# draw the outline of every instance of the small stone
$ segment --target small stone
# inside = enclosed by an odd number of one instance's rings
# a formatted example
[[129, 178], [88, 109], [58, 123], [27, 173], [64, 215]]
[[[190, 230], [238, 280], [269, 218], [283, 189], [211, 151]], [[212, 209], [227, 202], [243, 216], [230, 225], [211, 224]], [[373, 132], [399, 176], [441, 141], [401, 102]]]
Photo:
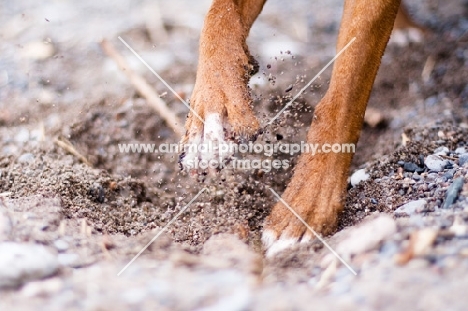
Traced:
[[31, 42], [24, 45], [21, 55], [24, 58], [35, 60], [44, 60], [52, 56], [55, 52], [54, 46], [52, 44], [38, 41], [39, 42]]
[[376, 218], [362, 223], [355, 228], [351, 228], [344, 239], [339, 243], [336, 249], [339, 254], [347, 258], [372, 250], [378, 247], [380, 243], [395, 233], [397, 228], [394, 219], [388, 215], [383, 214]]
[[60, 253], [61, 252], [65, 251], [69, 248], [69, 244], [65, 241], [60, 239], [55, 241], [54, 240], [54, 245]]
[[424, 162], [428, 169], [438, 172], [441, 171], [447, 166], [448, 162], [449, 161], [445, 160], [439, 156], [437, 155], [429, 155], [425, 160]]
[[44, 278], [52, 275], [56, 273], [58, 269], [58, 265], [57, 256], [41, 245], [31, 244], [24, 244], [9, 242], [0, 243], [0, 288], [5, 288], [16, 287], [30, 281]]
[[456, 148], [454, 152], [456, 153], [454, 154], [461, 154], [468, 153], [467, 149], [464, 147], [459, 147], [457, 148]]
[[18, 163], [31, 163], [34, 159], [34, 155], [30, 153], [25, 153], [18, 157], [18, 160], [17, 158]]
[[459, 193], [463, 187], [464, 181], [463, 177], [461, 177], [454, 180], [452, 185], [447, 189], [446, 198], [442, 207], [443, 208], [448, 208], [455, 202], [457, 198]]
[[60, 292], [63, 287], [63, 281], [56, 277], [55, 278], [49, 279], [42, 281], [37, 281], [31, 282], [27, 284], [22, 288], [21, 293], [24, 296], [28, 298], [37, 297], [49, 297]]
[[434, 150], [434, 154], [437, 155], [449, 155], [447, 154], [451, 151], [447, 148], [448, 147], [443, 146], [439, 147]]
[[366, 173], [365, 169], [362, 169], [355, 171], [352, 175], [350, 179], [351, 184], [353, 187], [357, 186], [360, 182], [368, 180], [370, 176]]
[[366, 110], [364, 118], [364, 122], [368, 125], [373, 128], [376, 127], [385, 122], [384, 114], [380, 111], [379, 110], [368, 107]]
[[30, 138], [30, 134], [28, 129], [26, 128], [21, 128], [16, 135], [15, 134], [14, 140], [18, 142], [25, 142], [29, 140]]
[[58, 263], [62, 266], [70, 267], [74, 267], [78, 265], [79, 265], [79, 255], [71, 253], [72, 254], [67, 254], [58, 254], [57, 259], [58, 259]]
[[468, 153], [464, 153], [459, 156], [458, 165], [461, 167], [467, 164], [468, 162]]
[[415, 173], [415, 174], [412, 175], [412, 179], [416, 181], [419, 181], [423, 178], [421, 176]]
[[455, 170], [453, 169], [451, 169], [447, 171], [443, 176], [445, 178], [447, 179], [445, 180], [449, 180], [452, 179], [455, 173]]
[[468, 227], [460, 216], [456, 216], [454, 220], [453, 224], [449, 229], [449, 231], [458, 237], [463, 237], [467, 235], [468, 233]]
[[430, 183], [432, 182], [435, 182], [438, 177], [438, 174], [436, 173], [430, 173], [426, 176], [425, 181]]
[[407, 172], [417, 172], [419, 173], [424, 171], [424, 169], [420, 168], [417, 164], [410, 162], [405, 162], [403, 166], [403, 169]]
[[402, 216], [409, 216], [413, 214], [422, 212], [425, 208], [427, 204], [427, 201], [423, 199], [419, 199], [419, 200], [414, 201], [404, 204], [394, 211], [395, 216], [401, 217]]

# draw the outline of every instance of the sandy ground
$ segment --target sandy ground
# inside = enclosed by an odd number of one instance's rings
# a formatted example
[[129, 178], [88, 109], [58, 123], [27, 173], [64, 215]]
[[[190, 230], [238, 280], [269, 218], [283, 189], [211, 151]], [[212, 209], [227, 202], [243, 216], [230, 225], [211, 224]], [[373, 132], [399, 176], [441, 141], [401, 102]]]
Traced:
[[[198, 37], [210, 1], [87, 1], [52, 1], [45, 5], [25, 0], [5, 3], [0, 7], [0, 138], [0, 310], [310, 310], [399, 310], [465, 310], [467, 301], [466, 294], [468, 263], [468, 22], [466, 4], [459, 0], [441, 4], [436, 1], [412, 2], [409, 9], [417, 21], [431, 31], [422, 42], [388, 46], [369, 103], [369, 114], [379, 116], [379, 125], [365, 124], [350, 174], [368, 175], [367, 180], [350, 187], [337, 233], [324, 239], [349, 266], [344, 265], [318, 240], [291, 249], [271, 258], [264, 258], [259, 238], [264, 220], [275, 201], [269, 187], [282, 194], [297, 158], [278, 157], [292, 161], [289, 170], [226, 171], [198, 182], [178, 170], [178, 154], [120, 153], [118, 143], [176, 143], [179, 139], [133, 87], [112, 60], [103, 53], [98, 43], [104, 38], [110, 41], [139, 74], [143, 75], [183, 124], [187, 109], [121, 42], [119, 36], [131, 45], [182, 97], [188, 100], [195, 80]], [[264, 124], [332, 58], [342, 5], [340, 1], [291, 1], [270, 0], [250, 33], [249, 46], [262, 67], [250, 81], [257, 114]], [[326, 91], [330, 73], [328, 69], [294, 104], [279, 122], [267, 127], [259, 142], [297, 142], [303, 140], [315, 106]], [[205, 187], [204, 191], [129, 267], [125, 266]], [[57, 139], [68, 142], [89, 161], [88, 165], [56, 143]]]

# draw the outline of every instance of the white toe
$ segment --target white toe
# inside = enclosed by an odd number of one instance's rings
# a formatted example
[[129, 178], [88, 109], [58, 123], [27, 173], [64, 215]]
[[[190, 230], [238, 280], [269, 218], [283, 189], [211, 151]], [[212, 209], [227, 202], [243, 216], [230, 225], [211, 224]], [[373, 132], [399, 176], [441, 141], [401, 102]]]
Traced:
[[282, 235], [277, 241], [273, 242], [273, 243], [267, 250], [266, 255], [267, 257], [271, 257], [280, 252], [292, 246], [297, 243], [297, 239], [294, 238], [286, 237]]

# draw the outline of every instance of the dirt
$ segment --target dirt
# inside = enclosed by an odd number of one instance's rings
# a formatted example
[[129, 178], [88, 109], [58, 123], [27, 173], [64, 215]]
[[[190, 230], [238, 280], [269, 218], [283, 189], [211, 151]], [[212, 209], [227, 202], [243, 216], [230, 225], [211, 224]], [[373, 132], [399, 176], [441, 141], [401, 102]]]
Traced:
[[[394, 211], [405, 203], [423, 198], [428, 201], [425, 210], [405, 218], [396, 218], [396, 234], [384, 238], [379, 245], [348, 259], [361, 275], [355, 282], [344, 265], [337, 263], [335, 269], [324, 259], [330, 251], [318, 240], [291, 249], [272, 259], [264, 259], [260, 239], [263, 222], [276, 200], [268, 188], [283, 193], [297, 157], [277, 156], [291, 161], [291, 168], [266, 173], [259, 170], [239, 171], [226, 170], [214, 176], [204, 176], [198, 181], [179, 170], [177, 154], [119, 152], [119, 143], [176, 143], [180, 140], [102, 52], [97, 42], [85, 38], [94, 32], [86, 27], [73, 41], [68, 33], [76, 31], [72, 23], [59, 27], [63, 20], [57, 12], [71, 12], [77, 7], [71, 3], [46, 8], [25, 2], [9, 6], [1, 13], [7, 22], [0, 47], [6, 58], [0, 62], [0, 78], [7, 76], [5, 84], [0, 79], [0, 205], [14, 226], [3, 241], [41, 244], [61, 255], [76, 255], [77, 260], [63, 261], [54, 277], [0, 292], [0, 296], [9, 310], [15, 305], [34, 310], [40, 302], [56, 309], [157, 308], [168, 310], [228, 310], [222, 303], [231, 296], [245, 304], [226, 303], [234, 310], [306, 310], [312, 298], [334, 308], [390, 309], [412, 306], [411, 300], [423, 298], [424, 286], [414, 279], [450, 284], [447, 288], [456, 288], [456, 275], [466, 273], [466, 235], [447, 235], [445, 230], [461, 219], [460, 227], [468, 225], [468, 168], [459, 164], [461, 155], [455, 149], [468, 145], [468, 27], [466, 8], [462, 4], [437, 6], [432, 2], [411, 4], [411, 11], [430, 31], [422, 43], [388, 46], [368, 106], [382, 114], [384, 120], [376, 127], [364, 126], [350, 173], [364, 167], [370, 178], [354, 187], [349, 186], [336, 235], [325, 237], [332, 247], [339, 246], [349, 233], [383, 214], [394, 215]], [[308, 8], [306, 0], [287, 8], [312, 23], [306, 27], [277, 19], [276, 14], [284, 9], [282, 3], [271, 1], [252, 32], [249, 46], [262, 67], [251, 81], [255, 110], [264, 125], [332, 58], [339, 18], [334, 9], [338, 2], [321, 3], [322, 15]], [[166, 6], [145, 1], [135, 7], [124, 1], [108, 13], [95, 12], [88, 17], [82, 6], [76, 15], [97, 25], [128, 59], [133, 58], [115, 37], [122, 36], [155, 65], [159, 73], [184, 97], [188, 98], [195, 79], [197, 36], [208, 1], [190, 13], [184, 0]], [[292, 106], [277, 123], [266, 127], [258, 140], [264, 142], [297, 142], [305, 139], [314, 108], [326, 91], [330, 75], [329, 69]], [[392, 256], [406, 252], [411, 234], [425, 227], [437, 228], [438, 239], [429, 252], [401, 269]], [[401, 303], [386, 304], [368, 297], [376, 293], [367, 276], [372, 272], [380, 276], [374, 282], [385, 282], [384, 275], [393, 273], [388, 288], [377, 294], [388, 298], [400, 295], [399, 281], [414, 285], [415, 291], [402, 294]], [[134, 66], [151, 84], [183, 122], [187, 109], [150, 72], [135, 61]], [[115, 274], [135, 255], [204, 188], [206, 189], [137, 260], [124, 278], [115, 279]], [[453, 165], [440, 172], [430, 171], [422, 162], [441, 145], [449, 150], [445, 157]], [[43, 58], [36, 55], [22, 56], [29, 42], [53, 41], [54, 52]], [[464, 178], [464, 185], [450, 210], [442, 209], [447, 191], [457, 178]], [[417, 304], [420, 310], [460, 308], [462, 300], [454, 289], [449, 303]], [[147, 7], [160, 9], [162, 28], [150, 28], [150, 19], [139, 18]], [[58, 145], [56, 139], [67, 140], [90, 161], [88, 166]], [[102, 296], [91, 293], [88, 277], [95, 278]], [[280, 43], [287, 48], [276, 48], [274, 58], [268, 55], [268, 43]], [[404, 169], [404, 163], [411, 163], [423, 169], [418, 175]], [[435, 64], [428, 78], [421, 74], [429, 61]], [[436, 298], [448, 292], [440, 286], [430, 289]], [[134, 287], [135, 292], [115, 298], [129, 288], [125, 283]], [[110, 20], [125, 19], [112, 29]], [[121, 8], [129, 8], [129, 16], [121, 17]], [[239, 291], [244, 285], [253, 295]], [[307, 39], [298, 39], [306, 28]], [[232, 269], [240, 273], [234, 277], [228, 274]]]

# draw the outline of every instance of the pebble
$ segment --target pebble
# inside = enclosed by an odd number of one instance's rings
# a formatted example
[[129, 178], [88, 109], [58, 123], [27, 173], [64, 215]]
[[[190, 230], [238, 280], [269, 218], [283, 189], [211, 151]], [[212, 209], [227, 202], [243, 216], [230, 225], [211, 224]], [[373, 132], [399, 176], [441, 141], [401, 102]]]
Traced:
[[416, 181], [420, 181], [422, 179], [421, 175], [415, 174], [413, 174], [412, 177], [412, 179]]
[[30, 153], [27, 153], [23, 154], [17, 159], [18, 163], [31, 163], [34, 159], [34, 155]]
[[452, 179], [455, 173], [455, 170], [453, 169], [451, 169], [447, 171], [443, 176], [443, 177], [447, 179], [447, 180]]
[[17, 142], [25, 142], [29, 140], [30, 138], [30, 133], [28, 129], [26, 128], [21, 128], [15, 136], [14, 139]]
[[41, 245], [31, 244], [24, 244], [9, 242], [0, 243], [0, 288], [7, 288], [16, 287], [30, 281], [44, 278], [55, 274], [58, 270], [58, 265], [57, 256]]
[[403, 169], [407, 172], [416, 172], [420, 173], [424, 171], [424, 169], [419, 167], [417, 164], [410, 162], [405, 162], [403, 166]]
[[467, 164], [468, 162], [468, 153], [464, 153], [459, 156], [458, 165], [461, 167]]
[[27, 284], [21, 289], [21, 294], [27, 298], [38, 297], [38, 296], [42, 297], [46, 297], [51, 296], [60, 292], [63, 287], [63, 281], [57, 277], [49, 279], [42, 281], [34, 281]]
[[434, 150], [434, 154], [437, 155], [448, 155], [448, 154], [450, 151], [447, 147], [443, 146], [441, 147], [439, 147]]
[[405, 216], [409, 216], [413, 214], [422, 212], [425, 208], [428, 202], [424, 199], [418, 199], [420, 200], [413, 201], [405, 204], [401, 206], [394, 211], [395, 216], [400, 216], [398, 217]]
[[460, 147], [456, 148], [454, 152], [457, 154], [463, 154], [468, 152], [466, 148], [464, 147]]
[[370, 178], [369, 174], [366, 173], [365, 169], [359, 169], [353, 173], [350, 179], [351, 184], [353, 187], [357, 186], [360, 182], [365, 181]]
[[463, 187], [464, 181], [463, 177], [461, 177], [454, 180], [452, 185], [448, 188], [443, 206], [441, 207], [446, 208], [448, 208], [455, 202], [457, 198], [459, 193]]
[[383, 214], [374, 219], [363, 223], [352, 229], [348, 232], [347, 237], [338, 244], [336, 249], [338, 253], [348, 258], [354, 255], [360, 254], [374, 249], [383, 241], [394, 234], [397, 229], [396, 224], [393, 218], [387, 214]]
[[58, 254], [57, 258], [58, 262], [61, 266], [71, 267], [75, 267], [79, 262], [80, 257], [79, 256], [79, 255], [71, 253], [72, 254], [67, 254]]
[[65, 241], [60, 239], [55, 241], [54, 240], [54, 245], [59, 252], [61, 252], [65, 251], [69, 248], [69, 244]]
[[24, 45], [21, 53], [21, 57], [33, 60], [44, 60], [50, 57], [55, 53], [55, 49], [53, 45], [52, 44], [39, 41], [35, 41], [37, 42], [30, 42]]
[[439, 156], [437, 155], [429, 155], [425, 160], [424, 162], [425, 164], [430, 170], [438, 172], [441, 171], [447, 166], [448, 162], [449, 161], [445, 160]]

